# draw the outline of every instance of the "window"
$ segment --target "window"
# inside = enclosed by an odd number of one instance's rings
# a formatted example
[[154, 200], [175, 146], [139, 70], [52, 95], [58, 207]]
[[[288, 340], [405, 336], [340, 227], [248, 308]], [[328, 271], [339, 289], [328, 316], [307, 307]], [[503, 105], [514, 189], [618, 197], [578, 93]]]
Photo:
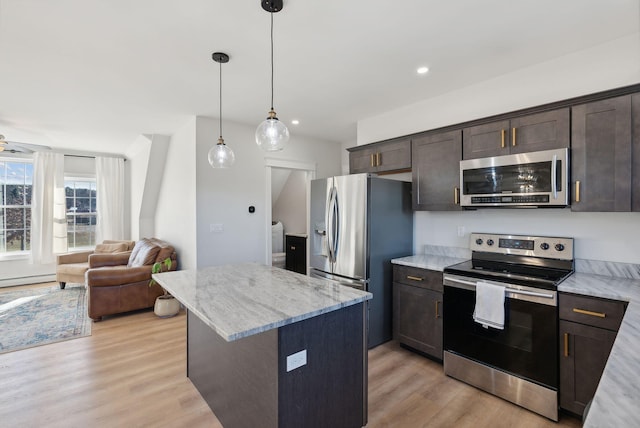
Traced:
[[33, 173], [33, 166], [30, 160], [26, 161], [15, 159], [9, 160], [0, 160], [0, 254], [16, 254], [22, 252], [30, 251], [31, 204]]
[[96, 181], [92, 178], [79, 178], [65, 177], [66, 211], [68, 245], [69, 249], [75, 249], [95, 246], [96, 218]]

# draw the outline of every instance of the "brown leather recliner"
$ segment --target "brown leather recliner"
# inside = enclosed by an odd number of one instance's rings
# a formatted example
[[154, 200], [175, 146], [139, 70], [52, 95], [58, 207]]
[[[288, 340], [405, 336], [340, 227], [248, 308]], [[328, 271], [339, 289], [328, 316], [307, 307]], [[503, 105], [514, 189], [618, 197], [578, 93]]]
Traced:
[[57, 256], [56, 275], [56, 280], [59, 284], [61, 289], [65, 288], [67, 282], [85, 284], [85, 274], [89, 267], [89, 256], [97, 254], [106, 254], [105, 257], [109, 257], [110, 253], [126, 253], [128, 258], [135, 244], [135, 241], [123, 240], [104, 240], [102, 244], [98, 244], [94, 250], [66, 253]]
[[149, 239], [145, 238], [136, 243], [130, 255], [118, 254], [112, 254], [108, 257], [97, 257], [93, 254], [89, 258], [89, 269], [86, 273], [86, 280], [89, 292], [88, 309], [89, 317], [95, 321], [100, 321], [103, 316], [115, 314], [153, 307], [156, 298], [164, 293], [162, 287], [157, 284], [150, 285], [152, 267], [154, 263], [163, 261], [169, 257], [172, 261], [170, 270], [177, 270], [177, 256], [173, 246], [164, 241], [153, 238]]

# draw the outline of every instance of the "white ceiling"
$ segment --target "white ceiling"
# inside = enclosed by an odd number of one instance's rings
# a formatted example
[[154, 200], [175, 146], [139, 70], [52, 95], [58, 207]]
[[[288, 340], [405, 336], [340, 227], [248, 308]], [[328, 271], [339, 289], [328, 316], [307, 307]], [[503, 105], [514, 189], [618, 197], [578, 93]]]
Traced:
[[[211, 52], [224, 51], [232, 60], [223, 66], [223, 120], [256, 125], [265, 118], [270, 106], [269, 14], [261, 9], [259, 0], [0, 0], [0, 133], [12, 140], [64, 148], [124, 153], [139, 134], [171, 134], [195, 115], [218, 117], [218, 64], [212, 61]], [[285, 0], [284, 10], [274, 15], [275, 59], [275, 109], [293, 133], [327, 140], [355, 142], [358, 120], [585, 48], [640, 31], [640, 0], [459, 0], [455, 1], [433, 0]], [[414, 70], [424, 64], [431, 68], [426, 76], [418, 76]], [[289, 122], [295, 117], [301, 121], [296, 127]]]

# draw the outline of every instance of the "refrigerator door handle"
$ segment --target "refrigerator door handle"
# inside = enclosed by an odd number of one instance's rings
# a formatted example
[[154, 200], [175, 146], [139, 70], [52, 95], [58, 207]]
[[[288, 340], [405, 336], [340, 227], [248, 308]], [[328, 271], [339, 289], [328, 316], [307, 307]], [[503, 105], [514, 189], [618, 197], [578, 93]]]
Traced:
[[345, 286], [358, 289], [364, 291], [368, 291], [368, 282], [369, 281], [365, 280], [346, 278], [334, 275], [311, 268], [310, 273], [310, 277], [324, 279]]
[[333, 241], [333, 250], [334, 262], [336, 262], [338, 257], [340, 237], [341, 232], [340, 215], [340, 203], [337, 190], [335, 190], [334, 195], [334, 213], [335, 227]]
[[326, 223], [327, 243], [329, 260], [330, 264], [335, 262], [334, 245], [334, 213], [335, 187], [331, 187], [327, 204], [326, 219]]

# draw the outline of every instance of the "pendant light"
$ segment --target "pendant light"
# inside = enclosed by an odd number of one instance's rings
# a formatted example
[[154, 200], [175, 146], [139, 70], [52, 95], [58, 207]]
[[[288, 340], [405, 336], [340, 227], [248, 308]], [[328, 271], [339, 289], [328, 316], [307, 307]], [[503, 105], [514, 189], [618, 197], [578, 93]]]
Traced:
[[270, 13], [271, 23], [271, 110], [269, 111], [267, 119], [260, 124], [257, 129], [255, 135], [257, 145], [264, 151], [277, 151], [282, 150], [289, 139], [289, 131], [283, 123], [279, 121], [273, 107], [274, 80], [273, 51], [273, 14], [283, 9], [283, 0], [261, 0], [262, 9]]
[[220, 64], [219, 85], [220, 91], [219, 114], [219, 126], [220, 136], [216, 145], [209, 150], [208, 155], [208, 161], [213, 168], [227, 168], [233, 165], [235, 158], [233, 151], [225, 144], [222, 135], [222, 63], [226, 63], [229, 61], [229, 57], [226, 53], [217, 52], [212, 54], [212, 59], [216, 62]]

